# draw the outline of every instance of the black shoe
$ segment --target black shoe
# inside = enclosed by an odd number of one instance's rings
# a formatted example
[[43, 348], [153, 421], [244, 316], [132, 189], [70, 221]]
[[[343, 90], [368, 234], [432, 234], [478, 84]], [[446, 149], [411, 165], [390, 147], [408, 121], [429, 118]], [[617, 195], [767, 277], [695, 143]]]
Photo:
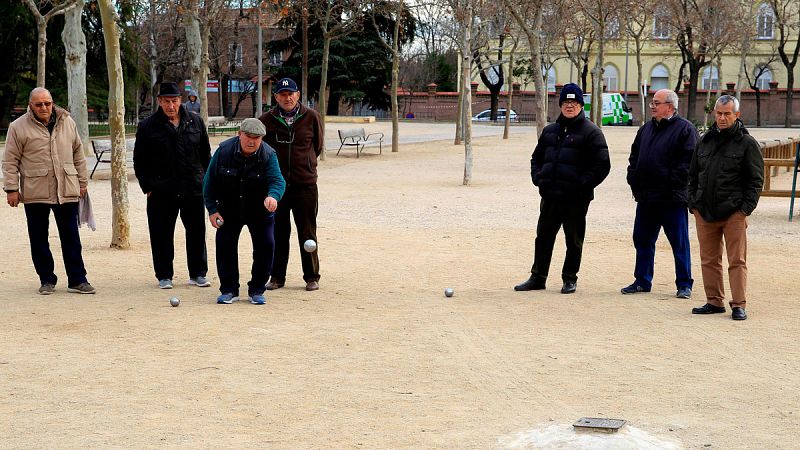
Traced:
[[563, 294], [570, 294], [575, 293], [576, 289], [576, 282], [564, 282], [560, 292]]
[[744, 307], [733, 307], [732, 310], [732, 319], [735, 320], [745, 320], [747, 319], [747, 315]]
[[650, 289], [646, 289], [643, 287], [635, 283], [632, 283], [631, 285], [621, 288], [620, 292], [625, 295], [646, 292], [650, 292]]
[[707, 303], [700, 307], [696, 307], [692, 309], [692, 314], [714, 314], [727, 312], [726, 311], [725, 307], [721, 307], [715, 306]]
[[529, 279], [522, 283], [515, 286], [514, 289], [516, 291], [544, 290], [545, 288], [545, 283], [536, 279], [532, 276]]

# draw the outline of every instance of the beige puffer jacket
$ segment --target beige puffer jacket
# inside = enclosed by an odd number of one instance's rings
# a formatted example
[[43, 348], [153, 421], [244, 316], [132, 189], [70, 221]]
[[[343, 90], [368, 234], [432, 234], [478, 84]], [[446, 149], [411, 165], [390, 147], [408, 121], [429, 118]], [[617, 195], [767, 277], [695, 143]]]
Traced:
[[79, 201], [80, 187], [86, 187], [88, 182], [87, 165], [81, 140], [77, 132], [76, 124], [67, 111], [54, 105], [56, 124], [51, 135], [45, 125], [38, 121], [31, 110], [11, 123], [8, 131], [2, 167], [5, 191], [20, 191], [23, 203], [36, 203], [59, 204]]

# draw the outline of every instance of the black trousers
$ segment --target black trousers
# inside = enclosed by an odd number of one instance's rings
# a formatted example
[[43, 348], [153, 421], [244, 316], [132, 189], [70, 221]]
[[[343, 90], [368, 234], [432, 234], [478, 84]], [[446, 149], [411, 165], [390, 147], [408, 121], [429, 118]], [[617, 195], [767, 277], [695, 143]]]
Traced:
[[279, 282], [285, 282], [290, 249], [290, 239], [291, 233], [290, 210], [293, 216], [298, 236], [298, 249], [301, 259], [303, 271], [303, 279], [307, 282], [320, 280], [319, 269], [318, 249], [310, 253], [306, 252], [303, 248], [303, 244], [308, 238], [317, 242], [316, 221], [318, 210], [318, 192], [317, 185], [303, 185], [301, 186], [288, 186], [278, 206], [275, 217], [275, 250], [274, 261], [271, 274], [273, 280]]
[[268, 280], [272, 265], [274, 249], [274, 215], [258, 214], [258, 217], [246, 218], [244, 223], [237, 218], [225, 218], [224, 224], [216, 230], [216, 261], [221, 293], [232, 293], [235, 297], [239, 295], [238, 243], [243, 226], [247, 226], [251, 238], [253, 249], [253, 261], [251, 269], [251, 278], [248, 284], [248, 295], [263, 294], [266, 290], [265, 286]]
[[540, 203], [540, 214], [537, 229], [537, 236], [535, 240], [534, 262], [531, 271], [534, 278], [544, 283], [548, 276], [555, 240], [559, 230], [563, 225], [566, 245], [566, 255], [562, 270], [562, 282], [577, 282], [577, 274], [580, 268], [583, 242], [585, 237], [586, 224], [585, 220], [590, 200], [556, 200], [543, 198]]
[[69, 287], [76, 286], [87, 281], [85, 268], [81, 253], [82, 247], [78, 227], [79, 202], [72, 202], [63, 204], [54, 204], [36, 203], [24, 204], [32, 258], [35, 269], [39, 277], [41, 284], [57, 284], [57, 277], [54, 272], [54, 261], [49, 244], [49, 218], [51, 209], [55, 219], [61, 245], [63, 259]]
[[177, 218], [179, 214], [185, 229], [187, 262], [190, 277], [206, 276], [208, 270], [205, 231], [206, 216], [202, 196], [182, 196], [167, 193], [153, 192], [147, 199], [147, 209], [148, 223], [154, 270], [157, 279], [172, 279], [174, 274], [173, 266], [174, 252], [174, 235]]

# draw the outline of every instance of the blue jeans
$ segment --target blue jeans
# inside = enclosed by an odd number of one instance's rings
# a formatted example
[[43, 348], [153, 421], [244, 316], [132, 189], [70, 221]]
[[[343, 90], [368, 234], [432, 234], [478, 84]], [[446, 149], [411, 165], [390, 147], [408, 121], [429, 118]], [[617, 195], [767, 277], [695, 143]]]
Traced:
[[253, 261], [251, 269], [251, 278], [248, 284], [248, 295], [263, 294], [272, 268], [275, 242], [274, 237], [274, 214], [255, 214], [251, 217], [246, 218], [243, 223], [234, 213], [229, 216], [225, 216], [224, 224], [216, 230], [216, 259], [217, 269], [220, 281], [220, 293], [230, 293], [235, 296], [239, 296], [239, 279], [238, 248], [240, 235], [243, 227], [247, 226], [252, 241], [253, 253]]
[[633, 232], [633, 240], [636, 251], [636, 262], [634, 274], [636, 284], [646, 289], [651, 289], [654, 270], [655, 245], [662, 227], [673, 251], [676, 278], [675, 283], [677, 288], [692, 288], [693, 284], [691, 269], [690, 245], [688, 237], [688, 209], [684, 206], [669, 204], [648, 204], [638, 203], [637, 206]]
[[68, 286], [73, 287], [87, 281], [85, 268], [81, 253], [82, 248], [78, 228], [78, 201], [62, 204], [54, 204], [36, 203], [24, 204], [32, 258], [35, 269], [39, 277], [41, 284], [56, 284], [58, 279], [54, 272], [54, 260], [49, 245], [49, 216], [52, 209], [60, 239], [63, 259], [68, 280]]

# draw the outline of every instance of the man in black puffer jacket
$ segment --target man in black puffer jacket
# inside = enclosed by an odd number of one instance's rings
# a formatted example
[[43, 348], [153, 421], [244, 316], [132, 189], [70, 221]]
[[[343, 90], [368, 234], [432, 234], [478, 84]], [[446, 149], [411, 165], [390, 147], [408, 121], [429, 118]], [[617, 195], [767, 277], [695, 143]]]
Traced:
[[655, 245], [662, 227], [671, 246], [675, 264], [676, 297], [690, 299], [693, 285], [688, 227], [687, 196], [689, 164], [697, 144], [698, 134], [693, 124], [678, 115], [678, 96], [671, 90], [663, 89], [656, 92], [649, 104], [653, 119], [640, 128], [632, 145], [627, 172], [627, 179], [637, 204], [633, 232], [633, 239], [636, 255], [633, 283], [621, 289], [621, 294], [634, 294], [651, 290], [654, 271]]
[[724, 313], [724, 285], [722, 263], [723, 237], [726, 249], [731, 296], [732, 320], [745, 320], [747, 272], [746, 257], [747, 241], [746, 236], [747, 218], [757, 206], [764, 179], [764, 161], [757, 141], [751, 137], [739, 118], [739, 100], [732, 96], [724, 95], [717, 100], [714, 111], [716, 122], [708, 132], [702, 136], [690, 165], [689, 180], [689, 208], [695, 217], [701, 260], [702, 274], [707, 303], [692, 310], [692, 314], [705, 314]]
[[147, 215], [154, 270], [161, 289], [171, 289], [173, 285], [174, 234], [177, 217], [180, 216], [186, 231], [186, 249], [190, 285], [205, 287], [211, 285], [206, 278], [208, 268], [205, 235], [205, 215], [202, 194], [203, 179], [210, 160], [210, 145], [205, 125], [199, 115], [188, 111], [180, 104], [181, 94], [176, 83], [161, 83], [158, 98], [159, 108], [155, 113], [141, 122], [138, 126], [134, 151], [134, 168], [140, 187], [147, 197]]
[[514, 288], [518, 291], [524, 291], [544, 289], [549, 270], [555, 239], [559, 230], [563, 225], [567, 250], [562, 272], [563, 285], [560, 293], [566, 294], [575, 293], [577, 276], [580, 266], [589, 204], [594, 197], [594, 189], [609, 175], [610, 167], [608, 147], [602, 131], [585, 117], [583, 110], [583, 93], [575, 83], [565, 85], [560, 95], [561, 114], [555, 123], [544, 128], [531, 159], [531, 177], [534, 185], [538, 186], [541, 198], [534, 259], [530, 278]]

